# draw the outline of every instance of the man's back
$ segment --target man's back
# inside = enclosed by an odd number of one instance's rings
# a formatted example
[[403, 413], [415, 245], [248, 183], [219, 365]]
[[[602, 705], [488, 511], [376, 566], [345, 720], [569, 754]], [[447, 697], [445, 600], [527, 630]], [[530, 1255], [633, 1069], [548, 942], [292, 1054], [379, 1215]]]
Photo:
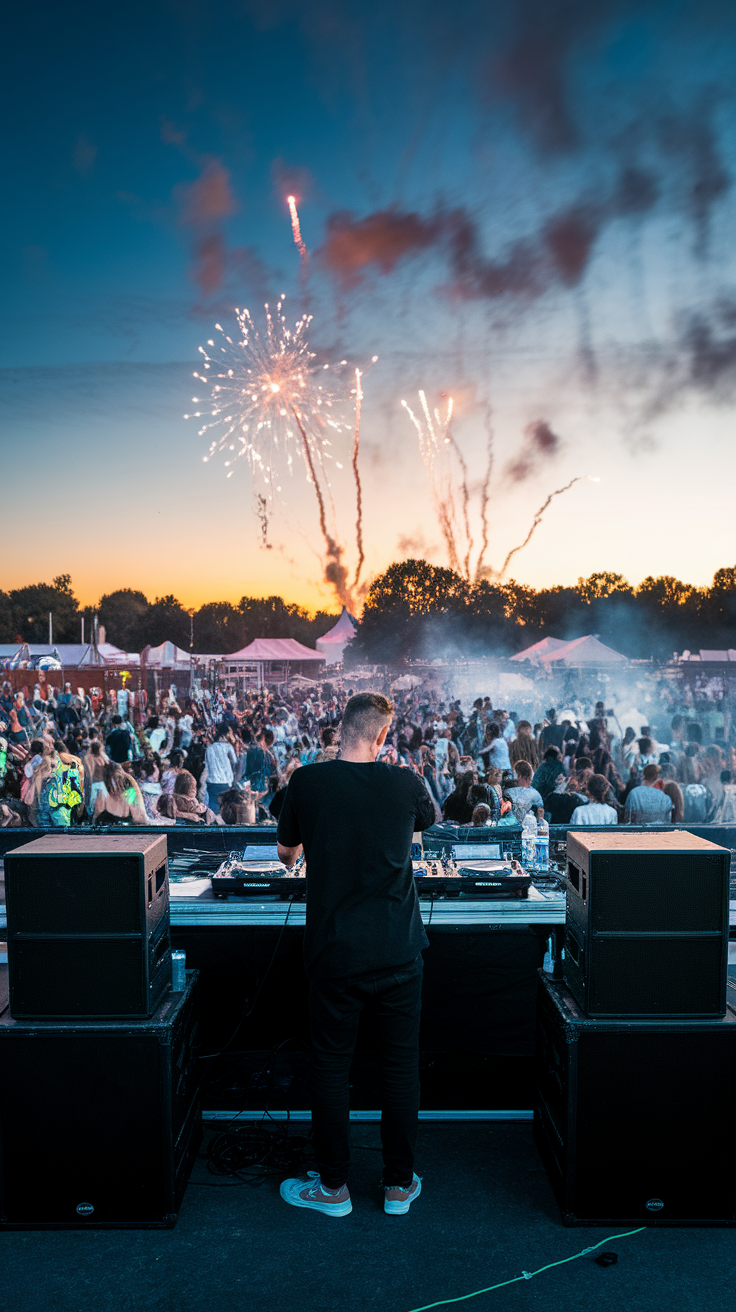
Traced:
[[434, 822], [434, 808], [423, 784], [411, 771], [379, 762], [357, 762], [338, 760], [303, 767], [293, 773], [280, 815], [278, 841], [288, 847], [304, 845], [307, 867], [307, 922], [304, 947], [306, 969], [313, 979], [327, 979], [389, 969], [411, 961], [427, 945], [413, 881], [410, 852], [412, 833], [427, 827]]
[[672, 799], [659, 789], [646, 785], [639, 785], [630, 792], [625, 804], [625, 822], [637, 824], [656, 823], [670, 823], [672, 811]]

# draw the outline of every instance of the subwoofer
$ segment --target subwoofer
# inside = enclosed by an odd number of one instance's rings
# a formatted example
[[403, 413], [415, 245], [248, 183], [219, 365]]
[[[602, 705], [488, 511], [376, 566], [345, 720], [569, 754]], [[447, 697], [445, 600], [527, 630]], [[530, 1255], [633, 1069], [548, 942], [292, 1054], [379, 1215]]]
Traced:
[[736, 1143], [729, 1131], [736, 1094], [736, 1013], [729, 1008], [722, 1020], [604, 1021], [587, 1018], [565, 985], [548, 980], [541, 972], [537, 1014], [535, 1138], [566, 1224], [736, 1225]]
[[567, 845], [567, 901], [564, 978], [585, 1014], [592, 1017], [713, 1017], [725, 1015], [728, 949], [730, 851], [686, 832], [642, 833], [569, 831]]
[[171, 1228], [176, 1218], [202, 1136], [197, 1053], [199, 1002], [198, 971], [188, 971], [185, 991], [168, 994], [151, 1018], [136, 1021], [52, 1023], [13, 1021], [7, 1008], [7, 968], [0, 969], [0, 1065], [0, 1229]]
[[42, 837], [6, 854], [5, 865], [11, 1015], [16, 1019], [70, 1019], [131, 1018], [151, 1016], [171, 982], [171, 958], [166, 837], [128, 834], [109, 836], [79, 834]]

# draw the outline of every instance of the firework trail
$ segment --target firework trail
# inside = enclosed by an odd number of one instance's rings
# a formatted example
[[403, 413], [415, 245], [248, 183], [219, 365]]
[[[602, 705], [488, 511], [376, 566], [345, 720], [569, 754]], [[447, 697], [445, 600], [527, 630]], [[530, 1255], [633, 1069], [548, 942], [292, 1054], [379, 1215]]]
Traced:
[[470, 580], [470, 558], [474, 544], [473, 538], [471, 533], [469, 515], [469, 503], [468, 472], [467, 465], [456, 440], [448, 428], [448, 438], [456, 455], [462, 471], [461, 491], [463, 511], [463, 518], [467, 549], [463, 562], [464, 577]]
[[260, 523], [261, 539], [261, 544], [264, 549], [271, 550], [272, 546], [268, 539], [269, 524], [268, 503], [265, 497], [260, 493], [256, 493], [255, 499], [256, 513]]
[[550, 493], [544, 503], [535, 514], [529, 532], [522, 543], [510, 550], [497, 576], [500, 581], [505, 574], [511, 559], [515, 554], [527, 546], [541, 522], [546, 511], [554, 498], [564, 493], [584, 477], [577, 476], [564, 486]]
[[291, 220], [294, 243], [299, 253], [302, 263], [305, 264], [308, 259], [308, 252], [302, 237], [299, 219], [296, 204], [296, 199], [293, 195], [289, 195], [287, 199]]
[[362, 525], [362, 488], [358, 462], [359, 452], [362, 392], [361, 383], [361, 371], [356, 368], [355, 373], [356, 382], [355, 393], [355, 429], [352, 459], [352, 465], [356, 489], [356, 543], [358, 554], [356, 569], [352, 587], [357, 588], [365, 557], [364, 552]]
[[[218, 452], [227, 452], [228, 478], [238, 460], [246, 458], [254, 475], [261, 475], [267, 490], [258, 511], [263, 534], [275, 493], [281, 493], [277, 471], [280, 450], [284, 451], [288, 470], [292, 471], [295, 451], [304, 460], [308, 480], [314, 486], [327, 561], [324, 577], [334, 586], [343, 605], [351, 602], [345, 567], [341, 562], [342, 548], [328, 528], [319, 471], [330, 490], [325, 462], [333, 459], [330, 437], [347, 431], [348, 425], [339, 418], [340, 405], [348, 400], [348, 388], [331, 383], [346, 363], [318, 365], [305, 336], [312, 316], [303, 316], [293, 330], [287, 326], [281, 297], [274, 315], [266, 305], [266, 334], [260, 335], [248, 310], [236, 311], [241, 340], [234, 341], [218, 323], [216, 327], [221, 336], [219, 352], [213, 339], [199, 349], [204, 358], [203, 371], [193, 376], [209, 387], [211, 408], [199, 435], [217, 430], [205, 462]], [[185, 418], [205, 418], [205, 412], [197, 411]]]
[[424, 391], [419, 391], [418, 395], [424, 416], [424, 421], [414, 413], [405, 400], [400, 401], [417, 431], [420, 452], [428, 477], [432, 497], [447, 550], [450, 567], [459, 573], [461, 568], [456, 538], [454, 500], [449, 474], [444, 481], [444, 488], [439, 487], [436, 467], [444, 448], [451, 443], [448, 432], [453, 410], [453, 398], [448, 398], [447, 412], [443, 422], [437, 409], [432, 417]]
[[493, 433], [490, 406], [485, 402], [485, 423], [487, 435], [487, 466], [485, 478], [481, 491], [481, 503], [480, 507], [481, 519], [481, 546], [475, 570], [475, 581], [479, 581], [482, 576], [483, 561], [488, 545], [488, 504], [490, 496], [490, 484], [493, 468], [494, 459], [493, 446]]

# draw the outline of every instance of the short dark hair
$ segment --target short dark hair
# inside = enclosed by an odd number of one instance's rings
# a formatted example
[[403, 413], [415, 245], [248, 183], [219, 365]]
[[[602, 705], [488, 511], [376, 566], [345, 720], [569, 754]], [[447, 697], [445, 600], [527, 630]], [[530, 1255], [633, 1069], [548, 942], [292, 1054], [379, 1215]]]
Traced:
[[118, 725], [122, 724], [122, 717], [117, 714], [112, 717], [112, 721], [111, 721], [113, 725]]
[[575, 765], [577, 770], [592, 769], [593, 767], [593, 761], [588, 757], [584, 755], [576, 759]]
[[644, 767], [643, 774], [643, 778], [648, 782], [655, 780], [659, 777], [659, 766], [650, 762]]
[[558, 748], [551, 745], [545, 750], [544, 757], [545, 760], [561, 760], [560, 752]]
[[533, 773], [531, 765], [526, 761], [521, 759], [514, 764], [514, 768], [517, 778], [523, 778], [531, 780]]
[[343, 715], [341, 729], [341, 738], [344, 743], [347, 739], [373, 741], [385, 724], [393, 716], [394, 706], [388, 698], [378, 692], [361, 692], [348, 699]]
[[602, 774], [594, 774], [589, 777], [587, 784], [587, 789], [593, 800], [599, 803], [603, 801], [608, 792], [609, 786], [609, 782]]

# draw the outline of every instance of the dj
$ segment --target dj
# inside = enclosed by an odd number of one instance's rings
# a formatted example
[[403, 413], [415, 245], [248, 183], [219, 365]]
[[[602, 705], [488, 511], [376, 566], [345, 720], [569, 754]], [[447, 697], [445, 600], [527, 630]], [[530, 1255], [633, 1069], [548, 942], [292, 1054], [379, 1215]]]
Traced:
[[405, 1214], [422, 1188], [413, 1168], [419, 1105], [418, 1048], [423, 962], [421, 952], [428, 946], [414, 886], [411, 859], [412, 834], [434, 823], [434, 807], [421, 780], [413, 771], [377, 761], [392, 719], [393, 704], [380, 694], [369, 692], [350, 697], [342, 717], [340, 758], [299, 768], [291, 777], [280, 814], [277, 834], [279, 858], [290, 867], [304, 849], [307, 869], [307, 896], [304, 959], [309, 982], [309, 1011], [312, 1052], [312, 1120], [317, 1170], [304, 1179], [288, 1179], [281, 1184], [281, 1195], [288, 1203], [340, 1217], [353, 1210], [347, 1183], [349, 1163], [349, 1071], [362, 1010], [373, 1014], [378, 1032], [382, 1072], [382, 1119], [384, 1210], [390, 1214]]

